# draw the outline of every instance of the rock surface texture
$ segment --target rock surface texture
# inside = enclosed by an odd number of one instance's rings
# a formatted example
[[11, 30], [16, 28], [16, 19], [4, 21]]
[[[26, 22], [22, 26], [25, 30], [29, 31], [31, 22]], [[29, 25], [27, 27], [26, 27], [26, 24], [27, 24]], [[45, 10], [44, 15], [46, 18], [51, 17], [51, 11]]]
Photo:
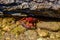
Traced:
[[[48, 8], [55, 9], [56, 10], [60, 8], [60, 0], [55, 0], [57, 1], [51, 0], [1, 0], [0, 2], [1, 4], [5, 4], [14, 3], [14, 2], [18, 4], [17, 5], [21, 4], [20, 5], [19, 8], [24, 9], [27, 8], [31, 9], [29, 10], [34, 10], [44, 8]], [[21, 8], [21, 7], [22, 7], [23, 8]], [[17, 7], [18, 7], [18, 6], [17, 6]]]
[[[23, 25], [22, 26], [20, 21], [17, 21], [22, 18], [20, 18], [17, 20], [16, 18], [12, 17], [3, 17], [5, 18], [1, 17], [0, 18], [0, 40], [60, 40], [60, 22], [55, 21], [57, 22], [52, 21], [48, 22], [50, 21], [43, 21], [40, 19], [41, 20], [36, 23], [36, 28], [29, 29], [25, 28]], [[26, 22], [25, 20], [24, 22]]]

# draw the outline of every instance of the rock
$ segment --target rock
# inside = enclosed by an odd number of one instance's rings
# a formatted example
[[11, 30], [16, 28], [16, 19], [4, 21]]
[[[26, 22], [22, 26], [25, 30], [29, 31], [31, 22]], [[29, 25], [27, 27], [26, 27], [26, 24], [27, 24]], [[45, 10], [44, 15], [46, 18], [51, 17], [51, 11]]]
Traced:
[[16, 25], [20, 25], [20, 22], [18, 21], [16, 21]]
[[27, 38], [25, 34], [20, 34], [18, 38], [20, 40], [29, 40], [29, 38]]
[[10, 40], [9, 36], [8, 38], [7, 36], [6, 40]]
[[38, 4], [38, 7], [36, 8], [40, 9], [44, 8], [44, 6], [45, 8], [44, 3], [42, 3]]
[[18, 39], [21, 40], [37, 40], [37, 33], [33, 30], [28, 30], [23, 33], [19, 35]]
[[0, 25], [2, 25], [2, 22], [3, 18], [0, 18]]
[[10, 23], [14, 23], [15, 21], [15, 19], [13, 18], [4, 18], [2, 21], [3, 26], [4, 25]]
[[36, 2], [30, 2], [29, 5], [30, 5], [29, 9], [30, 7], [30, 10], [36, 10], [38, 5]]
[[7, 26], [2, 29], [5, 31], [10, 31], [10, 28]]
[[36, 40], [38, 36], [37, 37], [37, 33], [33, 30], [29, 30], [24, 33], [29, 40]]
[[32, 0], [23, 0], [26, 2], [30, 2], [34, 0]]
[[60, 5], [56, 4], [53, 4], [52, 7], [52, 9], [57, 10], [60, 8]]
[[[28, 29], [26, 30], [27, 29], [21, 25], [18, 19], [16, 20], [15, 18], [9, 18], [7, 17], [7, 18], [0, 18], [0, 21], [1, 23], [0, 23], [2, 28], [0, 29], [0, 40], [60, 40], [60, 27], [59, 26], [60, 26], [60, 22], [58, 21], [58, 22], [55, 22], [55, 21], [39, 21], [36, 26], [37, 28], [36, 29]], [[25, 22], [27, 22], [25, 21]], [[50, 30], [52, 30], [50, 31]], [[20, 19], [20, 18], [19, 18]], [[18, 20], [18, 21], [17, 20]], [[59, 31], [58, 31], [59, 30]]]
[[60, 38], [56, 38], [54, 39], [50, 39], [53, 40], [60, 40]]
[[8, 40], [10, 40], [10, 33], [5, 32], [4, 37], [3, 39]]
[[37, 27], [45, 29], [54, 31], [58, 31], [60, 28], [60, 26], [56, 23], [58, 22], [38, 22], [37, 25]]
[[47, 32], [49, 31], [38, 29], [37, 28], [37, 32], [40, 37], [47, 37], [49, 33]]
[[43, 2], [45, 0], [34, 0], [32, 1], [39, 2]]
[[55, 0], [48, 0], [52, 2], [53, 1]]
[[28, 8], [29, 8], [29, 4], [27, 2], [23, 2], [21, 5], [23, 9]]
[[56, 34], [56, 38], [60, 38], [60, 32], [57, 32]]
[[56, 39], [55, 38], [57, 38], [57, 39], [60, 38], [60, 32], [59, 31], [57, 32], [53, 32], [49, 33], [50, 35], [49, 34], [50, 38]]
[[39, 38], [36, 40], [48, 40], [45, 38]]
[[59, 6], [60, 4], [60, 0], [58, 2]]
[[11, 31], [12, 34], [18, 35], [25, 32], [26, 31], [26, 27], [25, 29], [22, 25], [19, 25], [12, 30]]
[[7, 18], [5, 18], [2, 20], [2, 24], [6, 24], [7, 22]]
[[56, 38], [56, 37], [55, 33], [51, 33], [50, 36], [50, 38], [54, 38], [52, 39]]

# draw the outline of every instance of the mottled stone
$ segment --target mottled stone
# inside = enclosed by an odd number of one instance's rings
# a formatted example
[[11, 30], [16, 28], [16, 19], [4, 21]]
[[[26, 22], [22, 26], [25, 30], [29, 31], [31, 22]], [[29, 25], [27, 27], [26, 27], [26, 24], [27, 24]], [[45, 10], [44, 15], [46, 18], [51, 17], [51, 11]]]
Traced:
[[30, 2], [29, 4], [30, 6], [31, 11], [32, 10], [36, 10], [37, 9], [37, 5], [39, 5], [35, 2]]
[[25, 32], [26, 31], [26, 27], [25, 29], [22, 25], [19, 25], [17, 26], [12, 30], [11, 31], [12, 34], [18, 35]]
[[50, 36], [50, 38], [54, 38], [52, 39], [56, 38], [56, 37], [55, 33], [51, 33]]
[[39, 38], [36, 40], [47, 40], [49, 39], [43, 38]]
[[37, 33], [33, 30], [29, 30], [24, 33], [29, 40], [36, 40], [38, 36], [37, 37]]
[[28, 3], [25, 2], [21, 4], [21, 5], [23, 9], [28, 8], [29, 8], [29, 7]]
[[56, 38], [60, 38], [60, 32], [57, 32], [56, 34]]
[[37, 31], [38, 35], [41, 37], [47, 37], [49, 35], [48, 31], [44, 30], [42, 30], [38, 28]]
[[39, 27], [44, 29], [53, 30], [51, 31], [56, 31], [60, 29], [60, 26], [55, 22], [39, 22], [37, 23], [37, 27]]

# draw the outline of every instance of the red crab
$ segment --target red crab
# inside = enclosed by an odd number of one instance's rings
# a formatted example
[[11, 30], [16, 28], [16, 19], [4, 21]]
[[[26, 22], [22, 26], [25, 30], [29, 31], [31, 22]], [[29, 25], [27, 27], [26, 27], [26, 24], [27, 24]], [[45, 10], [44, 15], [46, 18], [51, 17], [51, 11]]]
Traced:
[[36, 22], [36, 18], [30, 17], [26, 18], [25, 20], [31, 23]]
[[27, 28], [32, 28], [36, 25], [33, 24], [35, 23], [37, 19], [32, 17], [26, 17], [28, 18], [23, 18], [20, 20], [22, 25]]

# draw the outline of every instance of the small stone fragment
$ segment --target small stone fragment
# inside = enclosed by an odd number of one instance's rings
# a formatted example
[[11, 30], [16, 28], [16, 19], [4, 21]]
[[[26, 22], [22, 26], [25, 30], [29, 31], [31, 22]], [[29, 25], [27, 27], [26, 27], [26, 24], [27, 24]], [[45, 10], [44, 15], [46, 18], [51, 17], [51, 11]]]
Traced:
[[40, 37], [47, 37], [48, 35], [48, 31], [39, 29], [37, 29], [37, 32]]
[[2, 29], [5, 31], [10, 31], [10, 28], [7, 26]]
[[26, 29], [27, 28], [25, 28], [21, 25], [20, 25], [16, 27], [11, 31], [11, 33], [16, 35], [17, 33], [17, 35], [24, 32]]
[[38, 36], [37, 37], [37, 33], [33, 30], [29, 30], [24, 33], [28, 39], [32, 40], [36, 40]]
[[56, 38], [60, 38], [60, 32], [57, 32], [56, 34]]
[[56, 37], [55, 33], [51, 33], [50, 36], [50, 38], [54, 38], [52, 39], [56, 38]]
[[48, 40], [45, 38], [39, 38], [36, 40]]

